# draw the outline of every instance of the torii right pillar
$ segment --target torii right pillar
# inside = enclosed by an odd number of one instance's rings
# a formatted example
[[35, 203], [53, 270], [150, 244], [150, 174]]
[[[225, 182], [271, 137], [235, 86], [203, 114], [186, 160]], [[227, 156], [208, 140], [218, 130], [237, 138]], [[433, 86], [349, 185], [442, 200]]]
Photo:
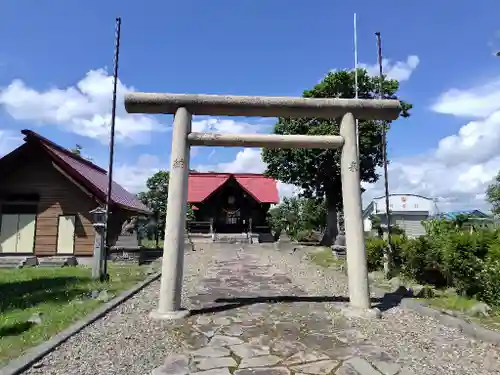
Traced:
[[341, 178], [343, 197], [344, 218], [346, 242], [346, 250], [350, 304], [354, 307], [364, 309], [370, 309], [370, 294], [369, 287], [362, 215], [361, 189], [360, 182], [359, 160], [356, 136], [356, 126], [355, 119], [352, 113], [346, 113], [342, 119], [340, 127], [340, 134], [344, 139], [344, 144], [341, 153]]

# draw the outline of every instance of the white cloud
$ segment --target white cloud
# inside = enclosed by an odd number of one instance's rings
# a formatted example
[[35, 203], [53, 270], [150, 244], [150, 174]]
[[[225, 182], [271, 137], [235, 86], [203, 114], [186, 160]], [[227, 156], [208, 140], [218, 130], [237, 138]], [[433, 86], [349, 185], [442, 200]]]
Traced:
[[432, 105], [431, 109], [438, 113], [462, 117], [483, 118], [491, 115], [496, 111], [500, 109], [499, 97], [500, 93], [500, 79], [496, 79], [486, 84], [464, 90], [455, 88], [451, 89], [439, 96], [435, 103]]
[[9, 130], [0, 130], [0, 157], [1, 157], [10, 152], [19, 146], [23, 143], [23, 137], [19, 134]]
[[146, 183], [147, 179], [153, 175], [161, 169], [168, 169], [168, 165], [162, 164], [159, 158], [153, 155], [145, 154], [138, 158], [135, 164], [119, 164], [114, 168], [113, 179], [130, 192], [137, 193], [145, 190]]
[[225, 133], [259, 133], [264, 132], [272, 128], [274, 124], [270, 123], [261, 123], [251, 124], [246, 122], [229, 119], [207, 118], [209, 119], [197, 120], [196, 119], [193, 121], [192, 130], [195, 132], [202, 132]]
[[[145, 190], [146, 180], [161, 169], [168, 169], [168, 164], [163, 163], [157, 156], [146, 154], [140, 156], [136, 162], [132, 164], [119, 164], [115, 169], [114, 176], [114, 180], [129, 191], [135, 193]], [[260, 149], [246, 148], [236, 154], [235, 161], [210, 165], [198, 165], [193, 168], [201, 172], [213, 171], [232, 173], [263, 173], [265, 169], [265, 165], [261, 158], [261, 153]], [[298, 193], [298, 189], [293, 185], [278, 182], [278, 190], [281, 199], [284, 197], [288, 197]]]
[[[413, 72], [419, 65], [420, 61], [419, 57], [415, 55], [411, 55], [407, 57], [406, 61], [396, 61], [394, 62], [390, 59], [382, 59], [383, 72], [388, 78], [397, 80], [400, 82], [409, 80], [409, 79]], [[370, 64], [360, 63], [358, 67], [366, 69], [370, 76], [379, 76], [379, 67], [378, 62], [372, 65]]]
[[[390, 192], [415, 193], [439, 199], [438, 207], [442, 210], [476, 208], [488, 210], [489, 206], [485, 201], [485, 191], [488, 185], [500, 170], [500, 100], [500, 79], [495, 79], [492, 83], [463, 90], [452, 89], [442, 94], [431, 108], [436, 112], [457, 117], [465, 116], [475, 118], [460, 128], [458, 132], [441, 139], [434, 150], [420, 156], [393, 161], [389, 168]], [[374, 196], [383, 194], [382, 180], [366, 192], [367, 199]]]
[[[24, 81], [17, 79], [13, 81], [6, 87], [0, 89], [0, 104], [10, 116], [17, 120], [33, 122], [37, 125], [56, 125], [67, 131], [99, 140], [104, 144], [108, 143], [111, 114], [113, 79], [104, 69], [90, 70], [76, 85], [63, 88], [52, 88], [40, 91], [28, 86]], [[123, 105], [123, 98], [125, 93], [134, 91], [134, 87], [128, 87], [118, 80], [117, 87], [116, 138], [118, 142], [145, 143], [149, 142], [151, 132], [164, 131], [165, 127], [153, 117], [127, 114]]]
[[[253, 148], [245, 148], [237, 153], [234, 160], [230, 162], [226, 162], [210, 165], [200, 165], [195, 167], [196, 170], [201, 171], [212, 171], [232, 173], [263, 173], [266, 168], [266, 164], [262, 161], [261, 154], [261, 149]], [[281, 199], [298, 194], [299, 190], [296, 186], [290, 184], [286, 184], [278, 181], [277, 187]]]
[[[391, 193], [412, 193], [438, 199], [438, 208], [443, 211], [476, 208], [486, 210], [490, 209], [485, 201], [485, 191], [500, 169], [500, 100], [495, 106], [491, 105], [493, 112], [488, 116], [464, 124], [457, 133], [443, 138], [437, 142], [435, 148], [415, 156], [391, 160], [389, 167], [389, 187]], [[260, 149], [244, 149], [236, 155], [233, 161], [211, 165], [199, 166], [203, 170], [208, 170], [234, 172], [248, 172], [259, 173], [265, 170], [265, 165], [260, 156]], [[366, 189], [363, 199], [365, 206], [374, 196], [380, 196], [384, 194], [383, 178], [376, 184], [372, 185], [362, 184]], [[289, 195], [298, 190], [291, 185], [280, 184], [280, 191], [281, 195]], [[485, 97], [489, 97], [489, 93], [485, 93]], [[497, 96], [500, 97], [500, 89]], [[382, 169], [378, 172], [382, 175]]]

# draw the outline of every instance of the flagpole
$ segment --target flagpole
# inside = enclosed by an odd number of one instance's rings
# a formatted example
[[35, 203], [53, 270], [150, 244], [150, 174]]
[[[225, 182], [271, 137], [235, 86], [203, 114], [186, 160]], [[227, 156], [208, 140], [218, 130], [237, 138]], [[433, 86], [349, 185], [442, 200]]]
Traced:
[[[387, 147], [387, 128], [384, 122], [382, 122], [383, 127], [382, 132], [382, 154], [384, 174], [385, 205], [387, 224], [387, 237], [388, 245], [387, 249], [384, 253], [384, 271], [385, 277], [389, 279], [391, 277], [392, 255], [392, 248], [393, 250], [391, 235], [391, 219], [389, 197], [388, 172]], [[380, 31], [375, 33], [377, 39], [379, 74], [379, 99], [383, 99], [383, 82], [384, 78], [383, 71], [383, 61], [382, 48], [381, 35]]]
[[[358, 99], [358, 94], [359, 90], [358, 83], [358, 62], [357, 39], [357, 15], [358, 14], [354, 13], [353, 25], [354, 29], [354, 57], [355, 79], [355, 99]], [[358, 156], [358, 158], [360, 153], [359, 146], [359, 123], [357, 117], [355, 121], [356, 133], [356, 140], [357, 144]]]
[[105, 246], [102, 273], [102, 278], [109, 280], [107, 265], [110, 244], [109, 241], [109, 221], [111, 212], [112, 198], [113, 174], [114, 151], [115, 141], [115, 127], [116, 109], [117, 93], [118, 67], [120, 46], [121, 26], [121, 17], [116, 18], [115, 31], [115, 43], [114, 60], [113, 83], [112, 105], [111, 122], [110, 132], [109, 153], [108, 180], [108, 184], [106, 198], [106, 216], [105, 239]]

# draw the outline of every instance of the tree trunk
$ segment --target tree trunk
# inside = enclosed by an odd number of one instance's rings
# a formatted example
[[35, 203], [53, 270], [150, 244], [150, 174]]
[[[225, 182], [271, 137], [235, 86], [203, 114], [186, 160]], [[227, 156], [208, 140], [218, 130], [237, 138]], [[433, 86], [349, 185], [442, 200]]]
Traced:
[[332, 246], [334, 243], [338, 234], [337, 217], [337, 203], [335, 199], [327, 194], [326, 196], [327, 212], [327, 219], [326, 228], [322, 238], [321, 243], [320, 241], [321, 246]]

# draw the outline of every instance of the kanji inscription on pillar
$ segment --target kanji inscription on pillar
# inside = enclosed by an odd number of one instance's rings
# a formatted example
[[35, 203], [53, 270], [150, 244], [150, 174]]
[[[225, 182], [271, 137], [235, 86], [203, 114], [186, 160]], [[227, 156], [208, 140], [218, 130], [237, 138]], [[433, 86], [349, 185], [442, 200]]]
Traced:
[[178, 158], [174, 160], [173, 164], [173, 168], [177, 169], [178, 168], [184, 168], [185, 164], [185, 162], [183, 158]]
[[357, 162], [356, 161], [352, 161], [349, 166], [349, 171], [354, 172], [358, 171], [359, 170], [359, 166]]

